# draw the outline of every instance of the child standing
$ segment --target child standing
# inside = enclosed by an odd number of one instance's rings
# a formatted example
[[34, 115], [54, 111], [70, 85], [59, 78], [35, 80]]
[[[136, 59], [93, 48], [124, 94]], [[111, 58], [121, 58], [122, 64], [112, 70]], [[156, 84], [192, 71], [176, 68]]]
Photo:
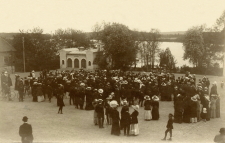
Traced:
[[202, 114], [202, 118], [206, 123], [207, 113], [207, 109], [205, 108], [203, 108]]
[[138, 113], [139, 105], [134, 105], [136, 106], [132, 105], [132, 107], [134, 110], [132, 114], [131, 115], [131, 120], [130, 131], [131, 135], [135, 135], [135, 136], [139, 134], [138, 120], [138, 116], [139, 112]]
[[57, 98], [59, 108], [58, 113], [59, 115], [60, 111], [62, 115], [63, 113], [62, 114], [63, 106], [65, 106], [64, 102], [63, 101], [63, 94], [64, 90], [63, 85], [59, 84], [58, 98], [58, 100]]
[[161, 140], [166, 140], [167, 133], [170, 132], [170, 137], [171, 138], [167, 139], [171, 141], [172, 140], [172, 136], [173, 122], [173, 114], [170, 113], [169, 115], [169, 119], [167, 123], [167, 127], [166, 125], [167, 129], [165, 132], [165, 137]]

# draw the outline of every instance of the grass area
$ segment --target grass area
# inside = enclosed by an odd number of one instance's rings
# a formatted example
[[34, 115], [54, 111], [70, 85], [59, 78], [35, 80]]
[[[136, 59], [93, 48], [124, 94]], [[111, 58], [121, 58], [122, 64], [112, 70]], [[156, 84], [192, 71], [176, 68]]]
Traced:
[[[93, 124], [93, 111], [88, 111], [76, 109], [71, 105], [69, 105], [69, 99], [64, 99], [65, 106], [63, 110], [63, 114], [57, 114], [58, 108], [56, 105], [56, 99], [54, 98], [51, 103], [47, 101], [39, 103], [33, 103], [31, 97], [26, 97], [24, 102], [19, 102], [16, 100], [9, 102], [4, 100], [0, 101], [0, 142], [4, 143], [9, 142], [20, 141], [20, 137], [18, 133], [19, 127], [22, 123], [22, 116], [28, 116], [28, 121], [33, 127], [34, 142], [154, 142], [166, 142], [160, 140], [163, 138], [168, 118], [168, 113], [173, 113], [173, 102], [160, 102], [160, 119], [157, 121], [144, 121], [144, 111], [143, 107], [140, 108], [138, 117], [139, 121], [140, 135], [133, 137], [129, 137], [123, 136], [122, 130], [120, 136], [113, 136], [110, 134], [111, 130], [111, 126], [105, 125], [105, 129], [100, 129]], [[189, 124], [185, 123], [179, 124], [174, 123], [173, 137], [173, 141], [178, 143], [183, 142], [213, 142], [214, 136], [220, 132], [218, 132], [221, 127], [225, 127], [225, 107], [224, 102], [225, 90], [218, 85], [218, 90], [221, 96], [221, 118], [212, 119], [208, 122], [201, 122]], [[211, 82], [215, 81], [219, 84], [222, 80], [225, 81], [225, 78], [212, 76], [208, 76]], [[21, 73], [22, 78], [29, 73]], [[197, 75], [197, 80], [204, 76]], [[14, 84], [14, 77], [11, 75], [13, 82]], [[133, 109], [130, 108], [131, 113]]]

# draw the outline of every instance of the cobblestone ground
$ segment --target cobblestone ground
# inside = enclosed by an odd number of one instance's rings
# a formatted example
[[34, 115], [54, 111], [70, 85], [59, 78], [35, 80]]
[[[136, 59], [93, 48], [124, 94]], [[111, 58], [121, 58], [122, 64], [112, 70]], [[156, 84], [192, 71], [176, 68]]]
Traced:
[[[144, 121], [144, 110], [142, 106], [139, 111], [139, 121], [140, 135], [128, 137], [124, 136], [122, 130], [120, 136], [110, 136], [111, 126], [106, 124], [104, 129], [100, 129], [93, 124], [93, 111], [88, 111], [75, 109], [73, 105], [69, 105], [69, 99], [64, 99], [65, 106], [63, 109], [63, 114], [57, 114], [58, 108], [56, 105], [56, 99], [54, 98], [51, 104], [47, 101], [39, 103], [33, 103], [31, 97], [26, 97], [24, 102], [18, 102], [18, 98], [11, 102], [3, 100], [0, 101], [0, 142], [4, 143], [9, 142], [19, 142], [20, 138], [18, 134], [19, 127], [22, 123], [22, 116], [28, 116], [29, 122], [33, 128], [34, 142], [105, 142], [170, 142], [168, 141], [161, 141], [164, 135], [168, 118], [168, 113], [173, 113], [173, 102], [160, 102], [160, 119], [157, 121]], [[187, 124], [188, 123], [178, 124], [174, 123], [173, 137], [173, 141], [178, 143], [183, 142], [205, 142], [213, 142], [214, 136], [220, 132], [218, 132], [221, 127], [225, 127], [225, 108], [224, 101], [225, 91], [218, 86], [218, 90], [221, 95], [221, 118], [216, 118], [206, 122], [201, 121], [197, 123]], [[219, 83], [225, 79], [220, 77], [208, 77], [212, 82], [216, 80]], [[130, 108], [131, 113], [133, 109]]]

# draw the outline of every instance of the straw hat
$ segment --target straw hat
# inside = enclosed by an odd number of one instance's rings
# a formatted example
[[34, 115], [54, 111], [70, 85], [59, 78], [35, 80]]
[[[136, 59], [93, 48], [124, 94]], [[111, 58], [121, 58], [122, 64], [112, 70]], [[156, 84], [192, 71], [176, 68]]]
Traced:
[[143, 98], [146, 100], [151, 100], [149, 96], [147, 95]]
[[99, 93], [103, 93], [103, 89], [99, 89], [98, 91]]
[[80, 86], [85, 86], [85, 84], [83, 83], [81, 83]]
[[106, 98], [108, 100], [112, 99], [112, 96], [110, 95]]
[[104, 101], [102, 99], [98, 99], [98, 103], [100, 104]]
[[86, 90], [91, 90], [91, 87], [87, 87]]
[[193, 101], [197, 101], [196, 97], [192, 96], [194, 97], [191, 97], [192, 102]]
[[138, 111], [139, 107], [139, 105], [132, 105], [132, 108], [137, 111]]
[[110, 107], [114, 108], [118, 106], [118, 105], [117, 101], [114, 100], [110, 102]]
[[159, 101], [159, 100], [158, 96], [155, 95], [151, 98], [155, 101]]

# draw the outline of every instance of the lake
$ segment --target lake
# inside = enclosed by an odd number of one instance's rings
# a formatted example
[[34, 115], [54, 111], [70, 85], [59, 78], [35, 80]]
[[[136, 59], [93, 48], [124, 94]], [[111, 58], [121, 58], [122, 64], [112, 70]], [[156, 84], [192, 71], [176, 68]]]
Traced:
[[[178, 67], [180, 67], [184, 65], [191, 66], [193, 65], [189, 63], [188, 60], [183, 60], [183, 56], [184, 52], [183, 45], [182, 43], [172, 42], [161, 42], [159, 46], [160, 49], [165, 50], [168, 46], [172, 54], [175, 58], [175, 59], [177, 62], [176, 67], [180, 66]], [[141, 67], [142, 64], [141, 63], [137, 63], [137, 67]], [[157, 60], [159, 58], [157, 54], [156, 57]], [[155, 64], [160, 64], [156, 62]], [[140, 56], [139, 54], [138, 56]]]
[[186, 64], [187, 66], [191, 66], [193, 65], [189, 63], [188, 60], [183, 60], [184, 51], [183, 47], [183, 43], [171, 42], [162, 42], [159, 47], [159, 48], [165, 50], [168, 46], [172, 54], [175, 58], [175, 59], [177, 62], [176, 67], [180, 66], [178, 67], [180, 67]]

